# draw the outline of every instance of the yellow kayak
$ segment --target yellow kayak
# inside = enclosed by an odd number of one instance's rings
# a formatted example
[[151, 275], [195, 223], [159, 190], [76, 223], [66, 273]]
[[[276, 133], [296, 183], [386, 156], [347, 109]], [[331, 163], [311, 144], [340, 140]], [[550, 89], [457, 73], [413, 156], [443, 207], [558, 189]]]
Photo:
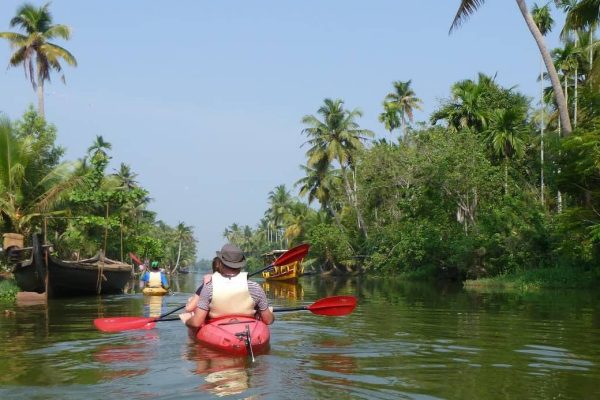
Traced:
[[161, 287], [151, 288], [152, 287], [147, 287], [142, 290], [142, 291], [144, 295], [155, 296], [163, 296], [167, 294], [168, 290]]

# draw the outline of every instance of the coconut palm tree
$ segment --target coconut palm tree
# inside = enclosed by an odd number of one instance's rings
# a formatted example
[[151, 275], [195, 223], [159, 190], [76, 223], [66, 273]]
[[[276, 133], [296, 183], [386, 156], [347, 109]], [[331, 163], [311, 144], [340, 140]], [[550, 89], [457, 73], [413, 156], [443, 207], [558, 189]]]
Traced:
[[[9, 65], [14, 67], [22, 64], [26, 74], [38, 96], [38, 113], [45, 118], [44, 107], [44, 81], [50, 82], [50, 74], [52, 70], [62, 72], [61, 60], [72, 66], [76, 66], [77, 62], [75, 58], [69, 51], [62, 47], [50, 42], [52, 39], [59, 38], [69, 40], [71, 33], [69, 26], [60, 24], [54, 25], [48, 3], [39, 8], [27, 3], [18, 8], [15, 16], [10, 20], [10, 27], [18, 27], [25, 33], [11, 32], [0, 32], [0, 37], [8, 40], [15, 51], [10, 57]], [[64, 76], [61, 77], [64, 83]]]
[[384, 111], [378, 117], [379, 121], [383, 123], [386, 129], [391, 133], [395, 129], [401, 126], [401, 122], [399, 118], [399, 114], [396, 108], [396, 105], [392, 103], [384, 101], [383, 104]]
[[486, 140], [494, 153], [503, 158], [505, 174], [504, 190], [506, 195], [508, 192], [508, 169], [509, 159], [515, 156], [522, 156], [525, 151], [525, 142], [523, 138], [527, 131], [525, 113], [524, 111], [516, 108], [506, 108], [492, 111], [489, 118], [489, 123], [485, 132], [486, 136]]
[[[591, 28], [597, 25], [600, 21], [600, 0], [580, 0], [569, 8], [564, 26], [574, 29]], [[556, 0], [559, 6], [566, 1], [564, 0]]]
[[[73, 173], [74, 165], [66, 163], [60, 164], [52, 168], [43, 176], [38, 176], [35, 160], [36, 154], [31, 138], [16, 139], [11, 123], [6, 119], [0, 119], [0, 221], [4, 226], [5, 230], [29, 235], [34, 227], [36, 220], [43, 216], [61, 212], [58, 208], [68, 191], [81, 182], [81, 176]], [[32, 197], [28, 191], [35, 193], [42, 193], [38, 196]]]
[[551, 31], [554, 24], [554, 20], [551, 14], [549, 4], [542, 6], [538, 6], [538, 4], [534, 2], [531, 12], [532, 17], [541, 34], [545, 36]]
[[[515, 0], [520, 11], [527, 25], [535, 40], [544, 61], [554, 92], [555, 99], [559, 112], [559, 116], [563, 129], [565, 135], [569, 135], [572, 130], [567, 103], [561, 87], [559, 77], [549, 52], [546, 47], [543, 36], [533, 19], [527, 8], [525, 0]], [[450, 29], [451, 32], [463, 23], [472, 14], [481, 6], [485, 3], [485, 0], [461, 0], [460, 4]]]
[[339, 186], [339, 174], [331, 166], [324, 158], [321, 163], [311, 166], [300, 165], [306, 176], [297, 181], [295, 185], [300, 187], [299, 196], [307, 196], [308, 203], [311, 204], [314, 200], [318, 201], [322, 209], [329, 210], [331, 196], [337, 184]]
[[177, 257], [176, 261], [175, 266], [172, 272], [176, 272], [178, 270], [180, 261], [182, 248], [183, 244], [189, 243], [193, 243], [194, 240], [193, 235], [193, 228], [184, 224], [183, 222], [179, 222], [175, 228], [174, 235], [175, 239], [178, 243], [178, 248]]
[[[394, 81], [393, 84], [395, 90], [387, 94], [384, 101], [384, 114], [394, 113], [399, 116], [403, 133], [403, 137], [406, 137], [406, 132], [407, 128], [406, 119], [413, 123], [413, 110], [421, 110], [422, 100], [416, 97], [415, 93], [410, 86], [411, 84], [411, 80], [407, 81]], [[387, 108], [385, 104], [391, 104]], [[393, 125], [390, 124], [390, 132]], [[394, 122], [394, 126], [396, 121], [389, 121]]]
[[485, 127], [487, 123], [487, 116], [486, 114], [487, 104], [485, 96], [495, 84], [493, 78], [481, 73], [479, 73], [477, 82], [469, 79], [458, 82], [453, 85], [451, 89], [451, 101], [443, 106], [440, 110], [434, 112], [430, 118], [431, 123], [434, 124], [439, 120], [445, 120], [450, 130], [455, 132], [464, 129], [471, 129], [477, 132], [481, 132]]
[[115, 170], [115, 172], [112, 176], [117, 180], [119, 189], [129, 191], [138, 186], [138, 182], [136, 180], [137, 174], [132, 171], [131, 167], [127, 164], [121, 162], [119, 170]]
[[[541, 203], [544, 204], [544, 192], [545, 188], [544, 173], [544, 131], [545, 125], [544, 114], [545, 108], [543, 74], [543, 58], [541, 61], [542, 66], [540, 68], [540, 83], [541, 87], [540, 102], [540, 175], [540, 195]], [[548, 4], [541, 7], [534, 3], [531, 14], [541, 34], [545, 36], [551, 31], [554, 23], [554, 21], [551, 15], [550, 8]]]
[[277, 185], [274, 190], [270, 191], [268, 195], [269, 207], [265, 213], [266, 216], [272, 224], [276, 234], [275, 240], [278, 241], [283, 235], [281, 232], [285, 215], [287, 214], [292, 200], [291, 196], [285, 185]]
[[324, 162], [328, 164], [335, 162], [339, 164], [344, 187], [349, 203], [356, 213], [358, 227], [366, 237], [368, 232], [359, 208], [358, 199], [354, 186], [350, 181], [350, 173], [353, 167], [352, 161], [354, 154], [364, 148], [363, 142], [366, 138], [375, 136], [372, 131], [360, 128], [356, 120], [363, 115], [359, 109], [349, 110], [344, 109], [344, 102], [340, 99], [325, 99], [323, 104], [316, 112], [322, 117], [322, 121], [313, 115], [305, 115], [301, 121], [308, 126], [302, 131], [310, 139], [306, 142], [311, 146], [307, 152], [308, 160], [307, 165], [311, 167]]
[[585, 28], [590, 32], [586, 35], [589, 55], [589, 69], [591, 74], [593, 65], [594, 53], [594, 33], [600, 21], [600, 0], [583, 0], [579, 1], [571, 0], [555, 0], [558, 7], [563, 9], [567, 14], [564, 27], [560, 37], [564, 38], [572, 32], [576, 32], [580, 39], [584, 33]]

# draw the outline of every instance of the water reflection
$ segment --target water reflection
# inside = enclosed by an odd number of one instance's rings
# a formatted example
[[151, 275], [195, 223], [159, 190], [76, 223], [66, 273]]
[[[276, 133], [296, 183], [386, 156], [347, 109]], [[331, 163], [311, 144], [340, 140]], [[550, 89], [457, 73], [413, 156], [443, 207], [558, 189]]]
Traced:
[[166, 302], [166, 298], [162, 296], [143, 296], [144, 300], [144, 316], [149, 317], [157, 317], [167, 312]]
[[299, 283], [295, 283], [279, 281], [265, 281], [261, 284], [264, 290], [268, 297], [268, 298], [275, 299], [302, 300], [304, 299], [304, 293], [302, 285]]
[[143, 363], [149, 361], [150, 357], [150, 352], [145, 342], [145, 338], [141, 338], [134, 343], [114, 344], [107, 344], [98, 346], [93, 352], [93, 360], [107, 368], [103, 369], [100, 376], [102, 380], [112, 380], [125, 377], [130, 378], [136, 376], [142, 376], [148, 372], [149, 368], [140, 367], [139, 363]]
[[153, 298], [139, 294], [50, 300], [48, 304], [27, 305], [23, 303], [0, 305], [0, 361], [0, 399], [40, 398], [59, 399], [118, 397], [140, 399], [149, 397], [206, 399], [220, 396], [274, 398], [482, 399], [559, 398], [585, 399], [600, 398], [600, 293], [596, 291], [546, 291], [533, 294], [469, 291], [453, 286], [404, 282], [387, 277], [383, 279], [360, 277], [343, 278], [302, 277], [298, 286], [270, 282], [265, 288], [274, 307], [303, 305], [331, 295], [356, 295], [360, 302], [352, 315], [337, 318], [315, 315], [307, 311], [280, 313], [272, 327], [271, 350], [253, 363], [208, 350], [187, 337], [187, 330], [177, 321], [158, 324], [153, 330], [105, 334], [93, 329], [92, 320], [97, 317], [158, 315], [184, 304], [203, 276], [191, 274], [176, 281], [180, 290], [171, 296]]
[[195, 373], [204, 376], [205, 383], [200, 386], [200, 390], [209, 392], [219, 397], [240, 394], [247, 390], [250, 386], [250, 378], [248, 370], [249, 362], [248, 357], [232, 357], [214, 350], [205, 347], [200, 344], [192, 343], [189, 347], [187, 355], [187, 359], [195, 362]]

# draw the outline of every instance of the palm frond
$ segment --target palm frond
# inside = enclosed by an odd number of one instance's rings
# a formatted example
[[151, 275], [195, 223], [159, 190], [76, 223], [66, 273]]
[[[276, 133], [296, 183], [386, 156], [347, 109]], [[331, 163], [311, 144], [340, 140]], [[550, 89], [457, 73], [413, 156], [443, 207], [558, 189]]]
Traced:
[[461, 26], [469, 17], [477, 11], [479, 7], [485, 3], [485, 0], [462, 0], [451, 26], [449, 30], [449, 33]]

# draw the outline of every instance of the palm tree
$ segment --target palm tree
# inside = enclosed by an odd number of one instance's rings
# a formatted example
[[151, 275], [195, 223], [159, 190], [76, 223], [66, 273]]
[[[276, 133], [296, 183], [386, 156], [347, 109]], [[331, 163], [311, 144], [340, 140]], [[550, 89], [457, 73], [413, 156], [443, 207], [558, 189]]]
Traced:
[[[540, 82], [541, 86], [540, 103], [541, 106], [540, 111], [540, 174], [540, 197], [542, 205], [544, 204], [544, 189], [545, 185], [544, 178], [544, 129], [545, 125], [544, 114], [545, 108], [543, 74], [543, 68], [541, 65], [540, 70]], [[552, 29], [554, 21], [551, 15], [550, 9], [548, 4], [540, 7], [535, 3], [531, 13], [535, 23], [543, 36], [546, 36]], [[543, 58], [541, 62], [543, 66]]]
[[575, 4], [568, 10], [565, 26], [574, 29], [591, 28], [597, 25], [600, 20], [600, 0], [581, 0]]
[[311, 204], [314, 200], [318, 201], [321, 207], [325, 210], [329, 209], [329, 204], [331, 196], [339, 179], [338, 171], [334, 170], [325, 158], [320, 163], [310, 166], [300, 165], [306, 176], [297, 181], [295, 185], [300, 187], [299, 196], [307, 196], [308, 203]]
[[505, 173], [505, 181], [504, 186], [505, 194], [508, 194], [508, 167], [509, 159], [515, 156], [522, 156], [525, 151], [525, 143], [522, 137], [526, 134], [525, 115], [524, 111], [516, 108], [495, 109], [490, 115], [488, 128], [486, 130], [486, 139], [493, 151], [495, 153], [503, 158]]
[[191, 243], [194, 241], [193, 234], [193, 228], [190, 226], [186, 226], [183, 222], [179, 222], [175, 228], [175, 239], [178, 243], [178, 248], [177, 257], [176, 261], [175, 266], [172, 272], [176, 272], [178, 269], [181, 256], [182, 247], [184, 243]]
[[458, 82], [453, 85], [451, 91], [451, 101], [443, 106], [440, 110], [434, 112], [430, 118], [432, 124], [434, 124], [439, 120], [446, 120], [450, 130], [456, 132], [462, 129], [471, 129], [477, 132], [481, 132], [485, 128], [487, 123], [486, 108], [487, 104], [485, 97], [495, 84], [493, 78], [479, 72], [477, 83], [469, 79]]
[[558, 6], [564, 9], [567, 13], [567, 15], [563, 31], [565, 35], [569, 32], [577, 31], [581, 31], [585, 29], [589, 29], [588, 39], [589, 55], [589, 68], [591, 73], [594, 55], [593, 42], [594, 44], [594, 33], [596, 28], [600, 22], [600, 0], [582, 0], [573, 4], [570, 3], [574, 0], [555, 0]]
[[[34, 227], [35, 220], [42, 216], [56, 213], [58, 208], [66, 193], [81, 181], [81, 176], [73, 173], [74, 169], [73, 164], [63, 163], [52, 168], [43, 176], [38, 176], [37, 166], [34, 161], [37, 155], [32, 144], [31, 138], [17, 139], [14, 133], [11, 123], [6, 119], [0, 119], [0, 220], [3, 224], [6, 231], [13, 231], [28, 235]], [[38, 196], [32, 197], [30, 193], [42, 193]]]
[[[404, 137], [406, 137], [406, 119], [408, 118], [410, 122], [413, 122], [413, 109], [421, 110], [422, 100], [416, 97], [415, 93], [410, 86], [411, 84], [411, 80], [407, 81], [394, 81], [393, 84], [395, 91], [387, 94], [384, 101], [385, 114], [393, 113], [399, 116]], [[391, 132], [393, 124], [390, 124], [390, 128], [388, 128]], [[385, 117], [386, 121], [390, 117]], [[385, 106], [386, 104], [390, 104], [390, 106]], [[396, 121], [389, 121], [394, 122], [394, 126]], [[380, 115], [380, 122], [382, 117]]]
[[379, 121], [383, 123], [386, 129], [391, 133], [395, 129], [401, 126], [401, 122], [395, 104], [388, 102], [384, 101], [383, 104], [384, 110], [378, 117]]
[[290, 193], [284, 185], [277, 185], [274, 190], [270, 191], [268, 195], [269, 207], [265, 214], [272, 223], [276, 233], [276, 241], [278, 241], [280, 236], [280, 231], [283, 227], [284, 218], [288, 211], [292, 200]]
[[579, 65], [581, 50], [574, 41], [567, 41], [563, 47], [557, 48], [552, 50], [553, 61], [556, 66], [562, 73], [564, 89], [563, 89], [565, 96], [565, 100], [569, 105], [569, 77], [573, 75], [573, 87], [576, 87], [578, 76]]
[[[572, 131], [566, 99], [561, 87], [559, 77], [550, 54], [547, 50], [543, 36], [533, 19], [527, 8], [525, 0], [515, 0], [527, 25], [535, 40], [541, 54], [553, 87], [555, 100], [559, 111], [559, 117], [564, 130], [565, 135], [569, 135]], [[459, 26], [472, 14], [481, 6], [485, 3], [485, 0], [461, 0], [461, 2], [450, 29], [450, 32]]]
[[106, 159], [108, 156], [106, 150], [111, 150], [112, 148], [111, 143], [105, 141], [101, 135], [97, 135], [93, 143], [88, 149], [88, 153], [91, 157], [91, 159], [95, 159], [99, 158]]
[[[10, 20], [10, 27], [18, 27], [26, 33], [10, 32], [0, 32], [0, 37], [8, 40], [15, 51], [9, 61], [10, 66], [23, 65], [25, 72], [38, 96], [38, 113], [45, 118], [44, 107], [44, 81], [50, 82], [50, 72], [53, 70], [57, 72], [62, 72], [61, 60], [72, 66], [78, 65], [75, 58], [69, 51], [49, 41], [55, 38], [69, 40], [71, 32], [68, 26], [60, 24], [52, 25], [52, 16], [49, 10], [50, 2], [39, 8], [27, 3], [18, 8], [15, 16]], [[64, 83], [64, 76], [61, 77]]]
[[307, 143], [311, 146], [307, 153], [308, 159], [307, 166], [311, 167], [323, 163], [330, 164], [335, 162], [339, 164], [347, 198], [356, 213], [358, 226], [362, 233], [367, 236], [366, 226], [359, 208], [357, 195], [354, 187], [350, 182], [349, 172], [353, 167], [352, 161], [356, 152], [360, 151], [364, 148], [363, 141], [368, 137], [373, 137], [374, 133], [369, 130], [361, 129], [355, 120], [363, 114], [359, 109], [350, 110], [344, 109], [344, 102], [340, 99], [325, 99], [324, 104], [316, 112], [322, 117], [322, 121], [312, 115], [303, 116], [302, 122], [309, 127], [302, 129], [309, 139]]
[[119, 170], [115, 170], [115, 172], [113, 175], [117, 180], [119, 187], [119, 189], [130, 190], [136, 187], [138, 183], [136, 180], [137, 174], [132, 171], [131, 167], [127, 164], [121, 162]]

